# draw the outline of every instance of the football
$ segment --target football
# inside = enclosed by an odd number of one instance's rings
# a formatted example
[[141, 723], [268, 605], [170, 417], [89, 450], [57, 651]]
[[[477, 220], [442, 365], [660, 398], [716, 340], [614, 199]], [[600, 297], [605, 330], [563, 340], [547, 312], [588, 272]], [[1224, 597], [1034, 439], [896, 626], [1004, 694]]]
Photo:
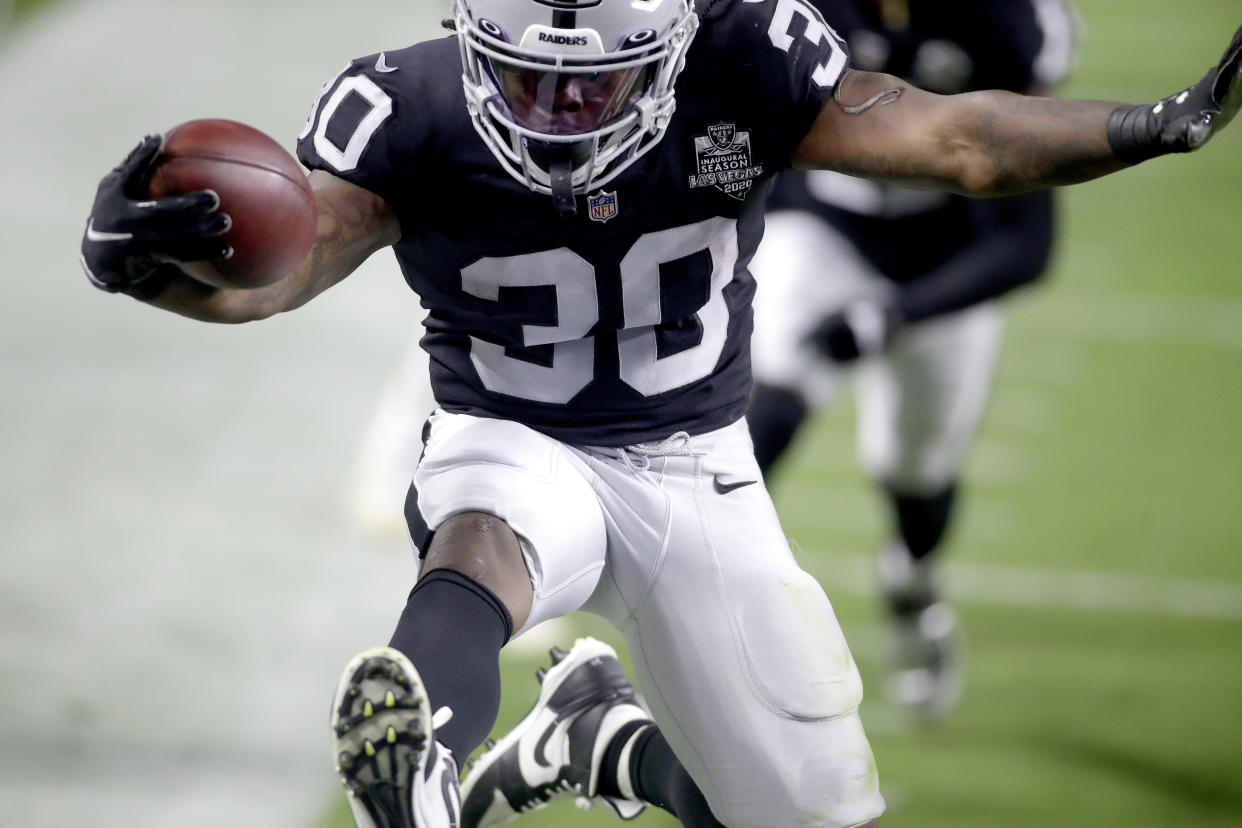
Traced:
[[179, 266], [194, 279], [221, 288], [253, 288], [271, 284], [290, 273], [308, 253], [314, 241], [317, 213], [313, 193], [298, 161], [270, 136], [246, 124], [222, 119], [197, 119], [176, 126], [165, 134], [161, 155], [149, 177], [148, 192], [152, 199], [210, 189], [220, 196], [220, 210], [230, 216], [233, 224], [224, 237], [235, 251], [229, 260], [183, 263]]

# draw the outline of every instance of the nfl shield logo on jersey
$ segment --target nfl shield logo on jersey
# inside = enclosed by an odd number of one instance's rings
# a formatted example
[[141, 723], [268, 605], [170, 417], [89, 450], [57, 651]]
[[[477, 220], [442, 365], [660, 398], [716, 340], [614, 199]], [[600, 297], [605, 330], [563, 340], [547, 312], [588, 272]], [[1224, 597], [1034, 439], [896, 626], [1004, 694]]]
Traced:
[[591, 220], [603, 223], [615, 217], [618, 213], [618, 198], [616, 192], [602, 192], [588, 197], [587, 202], [589, 210], [589, 216]]

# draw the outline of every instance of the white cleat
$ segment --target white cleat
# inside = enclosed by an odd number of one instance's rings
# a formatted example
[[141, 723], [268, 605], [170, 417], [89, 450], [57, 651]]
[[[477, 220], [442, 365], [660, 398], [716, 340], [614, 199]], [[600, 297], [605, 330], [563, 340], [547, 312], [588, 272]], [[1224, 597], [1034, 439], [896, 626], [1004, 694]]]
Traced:
[[901, 543], [893, 542], [881, 551], [877, 564], [880, 587], [890, 615], [891, 631], [891, 668], [885, 684], [885, 693], [890, 702], [918, 719], [929, 721], [943, 716], [956, 706], [961, 697], [964, 681], [965, 641], [956, 613], [938, 597], [940, 591], [931, 560], [914, 561]]
[[[435, 740], [431, 706], [417, 671], [405, 656], [390, 647], [377, 647], [362, 652], [345, 667], [332, 707], [333, 755], [338, 773], [348, 792], [349, 804], [358, 828], [459, 828], [460, 802], [457, 767], [451, 753]], [[441, 725], [452, 715], [446, 707], [435, 716]]]
[[955, 612], [944, 603], [935, 603], [910, 616], [898, 616], [893, 619], [894, 651], [894, 664], [885, 684], [885, 692], [890, 702], [923, 720], [932, 720], [943, 716], [955, 707], [960, 700], [963, 689], [964, 663], [964, 639]]
[[[646, 711], [638, 704], [633, 689], [611, 646], [590, 637], [579, 639], [568, 652], [552, 648], [552, 667], [536, 672], [541, 684], [540, 697], [526, 716], [498, 742], [493, 744], [469, 769], [462, 784], [462, 828], [483, 828], [506, 824], [523, 812], [539, 809], [556, 799], [575, 798], [581, 807], [590, 807], [592, 799], [602, 799], [625, 820], [634, 818], [647, 806], [639, 800], [598, 795], [600, 766], [610, 742], [622, 727], [634, 721], [651, 721]], [[617, 781], [622, 792], [629, 789], [628, 781]]]

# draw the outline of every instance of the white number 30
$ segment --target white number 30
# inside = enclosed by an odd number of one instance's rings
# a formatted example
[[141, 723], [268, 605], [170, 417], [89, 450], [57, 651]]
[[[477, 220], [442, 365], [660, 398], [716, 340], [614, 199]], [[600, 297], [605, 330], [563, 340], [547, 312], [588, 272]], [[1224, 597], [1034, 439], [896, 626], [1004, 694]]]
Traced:
[[[738, 254], [736, 220], [720, 217], [639, 237], [619, 265], [625, 327], [618, 333], [619, 375], [624, 383], [645, 396], [661, 394], [703, 379], [715, 369], [726, 344], [730, 316], [723, 289], [732, 281]], [[529, 400], [559, 404], [567, 403], [595, 379], [595, 338], [589, 333], [601, 316], [594, 266], [566, 247], [510, 257], [481, 259], [462, 271], [462, 289], [471, 296], [500, 302], [502, 287], [554, 287], [556, 307], [555, 324], [522, 326], [523, 346], [552, 346], [551, 365], [541, 365], [507, 355], [505, 347], [471, 336], [471, 359], [483, 383], [489, 390]], [[707, 294], [693, 315], [702, 337], [691, 347], [666, 355], [659, 354], [659, 326], [664, 323], [662, 298], [670, 291], [686, 291], [685, 285], [664, 283], [660, 266], [705, 253], [703, 268], [710, 268]]]

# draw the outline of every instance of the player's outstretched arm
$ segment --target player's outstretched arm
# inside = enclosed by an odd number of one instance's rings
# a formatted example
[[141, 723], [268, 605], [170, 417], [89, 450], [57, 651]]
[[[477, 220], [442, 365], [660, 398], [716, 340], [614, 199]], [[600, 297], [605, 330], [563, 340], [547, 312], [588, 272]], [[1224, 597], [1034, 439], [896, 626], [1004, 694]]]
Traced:
[[1218, 64], [1198, 83], [1153, 105], [1131, 106], [1110, 102], [1057, 100], [996, 92], [979, 92], [945, 97], [923, 92], [892, 76], [852, 71], [846, 74], [794, 155], [797, 166], [829, 168], [854, 175], [985, 196], [1006, 195], [1093, 179], [1158, 155], [1196, 150], [1229, 122], [1242, 104], [1242, 27]]
[[157, 199], [146, 198], [144, 180], [159, 156], [161, 136], [147, 136], [125, 160], [101, 180], [82, 241], [81, 262], [91, 283], [104, 291], [123, 293], [163, 309], [203, 321], [236, 323], [262, 319], [300, 306], [349, 275], [372, 253], [399, 240], [399, 224], [385, 202], [373, 193], [319, 170], [309, 176], [318, 212], [315, 243], [303, 263], [289, 276], [265, 287], [250, 289], [221, 289], [196, 281], [175, 266], [179, 262], [219, 260], [231, 252], [221, 237], [231, 226], [231, 218], [218, 211], [219, 199], [211, 191]]
[[157, 295], [148, 300], [152, 305], [203, 321], [234, 323], [258, 320], [299, 307], [348, 276], [373, 253], [398, 241], [401, 232], [396, 217], [383, 199], [367, 190], [323, 171], [312, 171], [309, 177], [318, 212], [315, 242], [306, 258], [292, 275], [265, 287], [249, 289], [222, 289], [209, 286], [182, 274]]

